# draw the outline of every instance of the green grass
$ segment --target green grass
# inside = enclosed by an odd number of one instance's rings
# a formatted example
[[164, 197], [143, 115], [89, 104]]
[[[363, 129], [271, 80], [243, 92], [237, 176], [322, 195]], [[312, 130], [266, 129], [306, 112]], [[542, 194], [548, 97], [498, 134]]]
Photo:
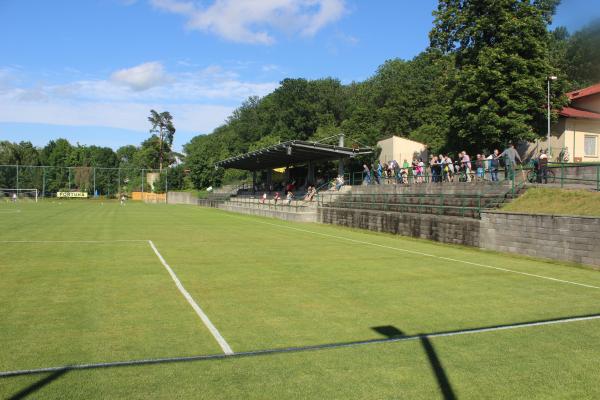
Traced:
[[512, 202], [502, 207], [501, 211], [562, 215], [600, 216], [600, 193], [584, 190], [576, 190], [552, 188], [530, 188], [521, 196]]
[[[317, 224], [296, 224], [188, 206], [173, 206], [81, 201], [47, 202], [0, 205], [0, 240], [106, 240], [129, 239], [152, 240], [184, 285], [236, 352], [382, 338], [371, 328], [391, 325], [410, 335], [599, 313], [600, 290], [462, 263], [462, 260], [600, 287], [600, 271], [412, 239]], [[1, 371], [72, 364], [219, 353], [220, 348], [178, 290], [146, 241], [93, 243], [0, 243], [0, 344]], [[110, 368], [68, 372], [39, 387], [31, 396], [37, 398], [438, 398], [443, 397], [431, 363], [421, 343], [417, 340], [364, 346], [231, 359]], [[597, 362], [600, 357], [600, 319], [570, 323], [430, 339], [457, 398], [599, 398]], [[34, 385], [50, 374], [0, 378], [0, 397], [10, 397]]]

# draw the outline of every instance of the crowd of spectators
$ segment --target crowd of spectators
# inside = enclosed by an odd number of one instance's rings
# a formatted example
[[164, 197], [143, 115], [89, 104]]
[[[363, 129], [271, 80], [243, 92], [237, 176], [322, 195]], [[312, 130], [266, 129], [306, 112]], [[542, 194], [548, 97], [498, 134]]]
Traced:
[[[379, 184], [386, 183], [409, 184], [419, 184], [429, 182], [435, 183], [460, 181], [461, 182], [484, 181], [499, 182], [499, 171], [504, 170], [504, 179], [513, 179], [517, 163], [524, 163], [513, 145], [511, 143], [502, 153], [497, 148], [489, 155], [481, 153], [472, 157], [465, 151], [460, 151], [454, 159], [448, 154], [431, 155], [428, 161], [416, 156], [411, 162], [405, 159], [402, 164], [394, 160], [387, 163], [375, 163], [370, 166], [366, 164], [363, 165], [363, 184]], [[547, 174], [548, 158], [545, 151], [542, 151], [535, 161], [540, 183]]]

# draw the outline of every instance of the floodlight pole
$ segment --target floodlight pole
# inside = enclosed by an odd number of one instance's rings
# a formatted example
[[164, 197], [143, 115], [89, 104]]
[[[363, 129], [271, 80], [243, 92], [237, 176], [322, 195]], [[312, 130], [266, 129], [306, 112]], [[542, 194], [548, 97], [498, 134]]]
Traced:
[[551, 110], [550, 85], [551, 81], [557, 80], [557, 76], [549, 76], [547, 80], [547, 144], [549, 156], [551, 156], [552, 152], [552, 148], [550, 143], [551, 135]]
[[96, 194], [96, 169], [94, 166], [93, 171], [93, 195], [95, 198]]
[[[344, 162], [343, 157], [340, 157], [339, 159], [338, 172], [338, 176], [344, 176]], [[338, 146], [340, 147], [344, 147], [345, 143], [344, 138], [345, 140], [345, 135], [342, 133], [340, 133], [339, 138]]]
[[17, 160], [16, 167], [16, 187], [18, 193], [19, 185], [19, 165]]
[[143, 199], [144, 187], [144, 170], [142, 167], [141, 174], [141, 185], [142, 197]]

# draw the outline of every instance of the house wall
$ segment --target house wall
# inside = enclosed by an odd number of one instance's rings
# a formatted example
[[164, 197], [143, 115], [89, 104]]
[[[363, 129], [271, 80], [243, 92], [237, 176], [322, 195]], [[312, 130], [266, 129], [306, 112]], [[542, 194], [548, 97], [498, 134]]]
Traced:
[[[600, 162], [600, 120], [592, 120], [571, 118], [567, 120], [567, 126], [565, 138], [566, 147], [568, 147], [571, 157], [570, 161], [577, 162]], [[595, 156], [586, 156], [584, 150], [584, 142], [586, 134], [596, 136], [596, 152]]]
[[389, 163], [389, 161], [395, 160], [402, 164], [405, 159], [410, 162], [416, 157], [420, 157], [425, 160], [427, 157], [427, 152], [426, 147], [424, 144], [407, 139], [396, 136], [380, 141], [378, 144], [382, 149], [379, 159], [382, 163]]

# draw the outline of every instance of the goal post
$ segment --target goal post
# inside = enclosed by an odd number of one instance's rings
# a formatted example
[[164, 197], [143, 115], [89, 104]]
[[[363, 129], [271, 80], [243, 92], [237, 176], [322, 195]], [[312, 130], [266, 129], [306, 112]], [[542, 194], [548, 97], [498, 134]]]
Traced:
[[16, 188], [0, 188], [0, 198], [4, 198], [6, 202], [7, 201], [24, 200], [29, 200], [37, 202], [38, 200], [38, 189]]

